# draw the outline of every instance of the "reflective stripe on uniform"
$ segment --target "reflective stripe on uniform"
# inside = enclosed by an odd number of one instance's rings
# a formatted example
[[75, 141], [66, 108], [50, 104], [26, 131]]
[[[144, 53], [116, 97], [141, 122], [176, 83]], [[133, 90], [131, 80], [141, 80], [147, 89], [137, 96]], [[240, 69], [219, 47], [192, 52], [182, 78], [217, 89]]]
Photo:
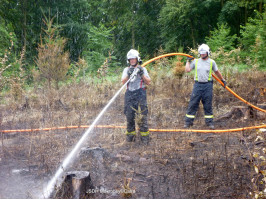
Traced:
[[195, 76], [197, 82], [198, 80], [198, 76], [197, 69], [198, 59], [196, 59], [195, 64]]
[[205, 115], [205, 118], [213, 118], [213, 115]]
[[186, 117], [191, 118], [195, 118], [195, 115], [190, 115], [186, 114]]
[[126, 135], [136, 135], [136, 132], [135, 131], [129, 132], [127, 130]]
[[210, 65], [209, 76], [208, 81], [211, 81], [212, 73], [212, 60], [210, 61]]
[[[195, 62], [195, 78], [197, 82], [198, 80], [198, 76], [197, 69], [198, 59], [196, 59]], [[212, 63], [213, 65], [212, 60], [210, 60], [210, 67], [208, 81], [211, 81], [212, 73]]]
[[145, 132], [140, 132], [141, 136], [148, 136], [149, 135], [149, 131]]

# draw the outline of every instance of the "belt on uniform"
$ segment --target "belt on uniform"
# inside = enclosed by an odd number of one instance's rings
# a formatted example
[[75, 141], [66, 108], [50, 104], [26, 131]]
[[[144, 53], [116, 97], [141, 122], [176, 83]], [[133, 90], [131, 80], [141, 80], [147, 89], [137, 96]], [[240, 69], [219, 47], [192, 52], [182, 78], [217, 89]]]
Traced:
[[212, 83], [214, 81], [203, 82], [195, 81], [195, 83], [204, 84], [208, 83]]

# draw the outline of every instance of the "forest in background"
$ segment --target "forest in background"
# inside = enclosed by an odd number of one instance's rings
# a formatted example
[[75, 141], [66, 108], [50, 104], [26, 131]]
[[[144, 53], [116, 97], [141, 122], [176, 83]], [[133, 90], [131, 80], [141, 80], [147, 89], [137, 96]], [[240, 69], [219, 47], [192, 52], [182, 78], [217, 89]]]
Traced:
[[0, 67], [1, 89], [8, 88], [10, 84], [19, 82], [23, 85], [30, 85], [34, 82], [40, 82], [44, 80], [51, 85], [54, 81], [57, 88], [59, 82], [69, 77], [83, 77], [94, 74], [102, 68], [117, 69], [126, 66], [126, 54], [130, 48], [138, 49], [143, 60], [147, 60], [162, 52], [180, 52], [191, 53], [200, 43], [207, 43], [219, 64], [226, 64], [265, 69], [265, 58], [266, 53], [265, 46], [266, 37], [265, 28], [265, 3], [261, 0], [145, 0], [97, 0], [93, 1], [83, 0], [66, 0], [62, 1], [48, 0], [1, 0], [0, 9]]

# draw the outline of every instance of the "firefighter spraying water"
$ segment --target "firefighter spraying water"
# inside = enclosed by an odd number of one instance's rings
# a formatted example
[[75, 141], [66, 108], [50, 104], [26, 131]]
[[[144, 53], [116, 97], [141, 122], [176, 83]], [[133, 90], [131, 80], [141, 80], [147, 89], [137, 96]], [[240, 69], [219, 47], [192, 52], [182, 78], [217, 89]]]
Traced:
[[63, 173], [66, 172], [70, 164], [75, 160], [76, 156], [77, 155], [84, 144], [88, 139], [94, 128], [100, 119], [114, 101], [125, 87], [130, 81], [135, 79], [137, 75], [141, 74], [141, 72], [138, 68], [134, 68], [131, 72], [129, 76], [123, 85], [116, 93], [108, 103], [102, 110], [96, 118], [77, 143], [72, 150], [64, 160], [62, 164], [59, 167], [52, 179], [51, 179], [46, 187], [43, 192], [42, 196], [45, 198], [49, 198], [52, 196], [55, 186], [60, 186], [62, 182]]
[[147, 104], [146, 85], [150, 84], [151, 80], [148, 73], [147, 69], [138, 65], [142, 63], [139, 54], [138, 50], [131, 49], [127, 54], [127, 61], [129, 66], [124, 69], [122, 76], [122, 83], [125, 84], [132, 75], [135, 70], [137, 73], [135, 77], [127, 84], [127, 89], [125, 95], [125, 100], [124, 113], [126, 116], [127, 122], [127, 126], [126, 139], [129, 143], [135, 141], [136, 133], [135, 123], [136, 111], [140, 106], [141, 114], [140, 130], [141, 140], [144, 144], [148, 144], [150, 139], [149, 136], [148, 120], [147, 119], [148, 109]]

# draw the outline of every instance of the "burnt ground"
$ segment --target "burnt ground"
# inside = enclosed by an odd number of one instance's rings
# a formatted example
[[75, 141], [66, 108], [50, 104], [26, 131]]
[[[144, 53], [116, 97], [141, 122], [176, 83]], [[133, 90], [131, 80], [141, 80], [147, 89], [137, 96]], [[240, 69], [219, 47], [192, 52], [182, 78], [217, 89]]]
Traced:
[[[95, 189], [101, 189], [105, 191], [89, 194], [91, 198], [125, 198], [127, 194], [120, 194], [121, 189], [126, 188], [134, 191], [131, 198], [250, 198], [249, 192], [253, 190], [251, 180], [254, 176], [254, 170], [252, 153], [257, 148], [261, 149], [266, 146], [264, 141], [256, 145], [255, 141], [257, 134], [257, 130], [216, 134], [212, 133], [151, 133], [151, 143], [147, 146], [143, 145], [138, 136], [135, 143], [125, 142], [124, 129], [94, 129], [92, 135], [77, 158], [68, 170], [73, 171], [77, 170], [90, 172], [93, 185]], [[72, 130], [51, 132], [21, 133], [3, 136], [2, 144], [1, 170], [0, 193], [2, 198], [38, 198], [42, 193], [42, 189], [67, 154], [79, 139], [85, 130]], [[260, 134], [265, 138], [265, 132]]]
[[[82, 151], [67, 171], [85, 170], [90, 172], [91, 177], [94, 188], [103, 190], [108, 192], [97, 192], [87, 196], [93, 198], [236, 198], [247, 198], [254, 197], [249, 193], [259, 189], [252, 179], [257, 177], [253, 166], [259, 162], [252, 156], [254, 152], [261, 152], [266, 146], [265, 141], [266, 133], [258, 130], [250, 130], [238, 132], [218, 133], [194, 133], [190, 132], [166, 133], [155, 132], [151, 133], [151, 143], [147, 146], [142, 144], [138, 136], [136, 142], [132, 143], [125, 142], [125, 129], [94, 129], [84, 146]], [[84, 133], [86, 129], [70, 129], [40, 132], [1, 134], [0, 155], [0, 198], [42, 198], [42, 190], [47, 182], [53, 175], [66, 156]], [[77, 95], [80, 90], [74, 89], [68, 93], [60, 91], [62, 96], [59, 100], [45, 101], [47, 95], [42, 90], [28, 101], [23, 101], [18, 105], [10, 103], [6, 107], [2, 107], [2, 120], [1, 129], [17, 129], [91, 124], [97, 115], [114, 93], [115, 89], [107, 87], [96, 88], [94, 96], [87, 97], [86, 101]], [[166, 91], [164, 87], [157, 88], [149, 87], [148, 94], [150, 128], [182, 128], [184, 124], [183, 120], [192, 85], [181, 91], [182, 84], [187, 84], [187, 79], [183, 80], [171, 80]], [[216, 85], [214, 89], [214, 111], [217, 119], [229, 111], [232, 106], [243, 105], [240, 101], [229, 95], [220, 87]], [[253, 115], [246, 119], [241, 113], [223, 121], [215, 120], [216, 129], [223, 129], [244, 127], [265, 124], [265, 118], [259, 118]], [[98, 124], [119, 125], [126, 125], [123, 113], [123, 95], [120, 95]], [[202, 115], [202, 108], [200, 108], [193, 129], [206, 129]], [[254, 88], [265, 87], [265, 82], [254, 81]], [[246, 88], [238, 92], [246, 99], [250, 100]], [[265, 103], [265, 96], [257, 96], [257, 104]], [[132, 194], [118, 193], [123, 188], [131, 189]], [[67, 101], [72, 92], [72, 100]], [[240, 89], [239, 84], [234, 90]], [[39, 94], [40, 98], [36, 98]]]
[[[103, 159], [103, 163], [99, 162], [101, 156], [94, 152], [91, 154], [81, 156], [82, 163], [86, 163], [85, 166], [89, 166], [92, 178], [100, 182], [94, 184], [98, 187], [103, 187], [109, 190], [116, 189], [118, 190], [123, 188], [126, 179], [130, 182], [129, 187], [136, 192], [132, 197], [135, 198], [246, 198], [248, 194], [243, 194], [249, 187], [250, 178], [246, 175], [250, 173], [250, 167], [247, 161], [240, 157], [248, 157], [238, 153], [242, 150], [239, 146], [239, 140], [235, 137], [229, 140], [226, 136], [217, 136], [213, 134], [193, 137], [194, 140], [188, 142], [188, 135], [178, 134], [167, 134], [153, 135], [151, 144], [146, 148], [138, 141], [134, 144], [127, 144], [118, 150], [114, 149], [102, 149]], [[110, 194], [96, 194], [101, 198], [107, 198], [111, 196]], [[119, 193], [111, 197], [119, 198]], [[100, 175], [95, 169], [101, 169]], [[230, 160], [235, 160], [232, 164]], [[102, 151], [99, 149], [93, 151]], [[83, 167], [84, 170], [88, 167]]]
[[[89, 149], [80, 155], [79, 160], [73, 169], [87, 170], [91, 172], [91, 177], [95, 182], [95, 187], [108, 190], [121, 189], [126, 185], [125, 181], [129, 184], [129, 188], [135, 191], [131, 198], [249, 198], [248, 192], [251, 190], [252, 169], [251, 158], [249, 154], [249, 143], [243, 139], [243, 133], [231, 133], [220, 135], [211, 133], [207, 134], [183, 133], [153, 133], [151, 143], [147, 146], [143, 146], [139, 139], [133, 144], [122, 142], [119, 146], [116, 142], [115, 138], [108, 140], [108, 144], [103, 144], [99, 147]], [[98, 198], [122, 198], [121, 194], [103, 194], [99, 193], [94, 195]], [[246, 136], [252, 134], [251, 132], [245, 132]]]

